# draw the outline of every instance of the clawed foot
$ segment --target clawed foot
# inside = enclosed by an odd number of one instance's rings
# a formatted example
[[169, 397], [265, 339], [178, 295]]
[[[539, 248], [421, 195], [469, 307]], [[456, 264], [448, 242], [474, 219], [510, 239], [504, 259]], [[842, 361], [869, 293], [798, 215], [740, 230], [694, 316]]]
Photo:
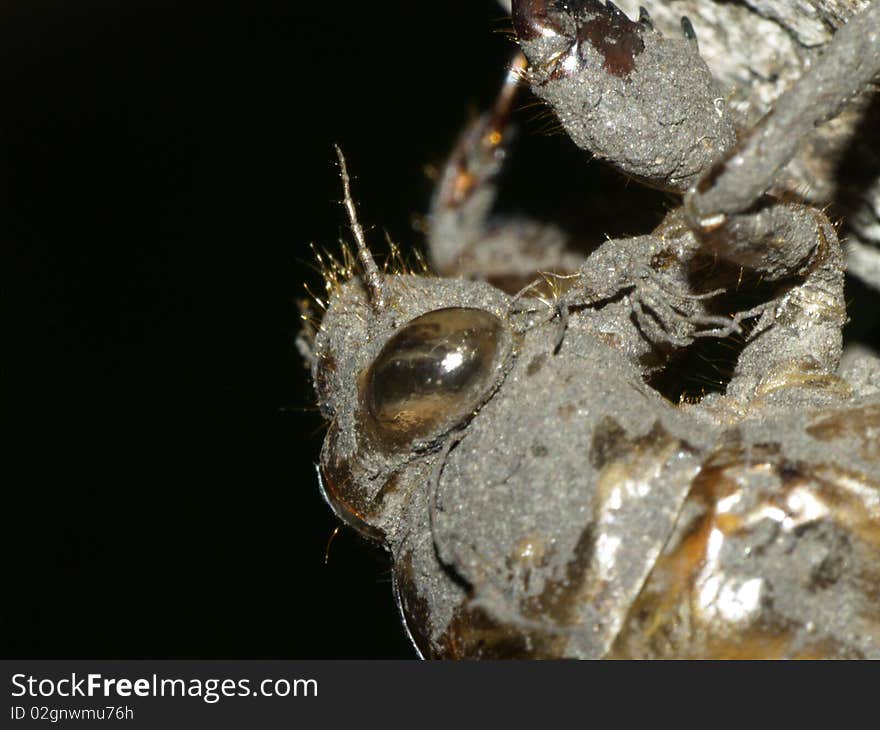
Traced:
[[646, 266], [637, 276], [631, 296], [633, 315], [637, 325], [645, 337], [655, 343], [683, 347], [690, 345], [694, 339], [704, 337], [725, 337], [734, 334], [742, 334], [742, 320], [754, 314], [744, 313], [729, 317], [702, 313], [700, 303], [724, 293], [723, 289], [697, 294], [682, 291], [674, 283]]
[[[697, 294], [684, 291], [674, 282], [646, 266], [637, 275], [633, 282], [621, 288], [621, 293], [627, 290], [633, 318], [642, 335], [653, 344], [666, 344], [675, 347], [688, 347], [696, 338], [722, 338], [734, 335], [744, 335], [743, 322], [763, 314], [768, 306], [767, 302], [729, 316], [705, 314], [700, 303], [725, 293], [724, 288]], [[519, 291], [511, 298], [508, 308], [509, 314], [532, 314], [543, 312], [544, 316], [529, 321], [528, 328], [549, 323], [555, 319], [559, 323], [554, 345], [554, 353], [561, 346], [567, 326], [571, 309], [585, 306], [583, 292], [575, 289], [563, 294], [555, 294], [552, 289], [559, 286], [558, 279], [573, 279], [579, 275], [562, 277], [548, 274], [543, 275]], [[600, 301], [588, 300], [587, 306], [599, 305]], [[549, 286], [551, 293], [546, 293]]]

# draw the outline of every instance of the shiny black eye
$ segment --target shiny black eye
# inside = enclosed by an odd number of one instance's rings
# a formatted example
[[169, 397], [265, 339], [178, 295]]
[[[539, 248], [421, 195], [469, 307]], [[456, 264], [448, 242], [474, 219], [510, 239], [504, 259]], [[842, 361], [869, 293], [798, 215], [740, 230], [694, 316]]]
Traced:
[[506, 337], [505, 327], [497, 317], [483, 310], [468, 308], [449, 308], [434, 311], [416, 318], [405, 325], [388, 341], [366, 373], [363, 394], [366, 408], [377, 434], [398, 443], [440, 432], [462, 420], [480, 404], [497, 378], [503, 359]]

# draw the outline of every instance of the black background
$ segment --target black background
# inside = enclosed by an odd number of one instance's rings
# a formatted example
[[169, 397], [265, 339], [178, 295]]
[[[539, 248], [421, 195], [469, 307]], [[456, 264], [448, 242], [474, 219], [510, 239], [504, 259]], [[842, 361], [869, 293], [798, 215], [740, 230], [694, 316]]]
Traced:
[[[7, 292], [8, 454], [12, 467], [3, 519], [11, 537], [4, 594], [5, 655], [20, 657], [240, 658], [412, 657], [393, 604], [387, 560], [348, 531], [339, 533], [326, 566], [323, 553], [336, 522], [318, 495], [313, 468], [323, 431], [294, 342], [303, 280], [318, 282], [307, 246], [311, 242], [332, 248], [345, 232], [332, 144], [338, 141], [348, 156], [363, 221], [375, 226], [370, 238], [381, 243], [383, 227], [405, 246], [420, 241], [413, 222], [426, 208], [432, 186], [424, 167], [439, 164], [468, 114], [491, 101], [511, 48], [502, 12], [493, 0], [434, 3], [150, 3], [132, 0], [117, 5], [67, 1], [19, 3], [3, 10], [5, 109], [0, 113], [9, 183]], [[583, 156], [559, 135], [535, 147], [527, 138], [513, 166], [555, 158], [553, 179], [527, 174], [509, 188], [510, 199], [552, 200], [582, 174], [600, 175], [602, 191], [624, 189], [625, 182], [596, 170], [580, 172]]]
[[363, 218], [381, 246], [384, 227], [406, 246], [418, 240], [412, 218], [425, 210], [432, 187], [424, 166], [441, 162], [469, 111], [491, 100], [511, 47], [502, 12], [494, 1], [434, 3], [218, 3], [96, 2], [21, 2], [3, 9], [5, 103], [1, 118], [11, 211], [3, 214], [12, 261], [8, 269], [8, 455], [13, 463], [3, 512], [11, 539], [3, 616], [7, 657], [413, 657], [393, 604], [387, 560], [349, 531], [340, 532], [324, 565], [325, 547], [336, 522], [318, 494], [314, 469], [323, 430], [294, 340], [304, 280], [317, 284], [308, 243], [334, 248], [345, 227], [332, 143], [344, 146]]

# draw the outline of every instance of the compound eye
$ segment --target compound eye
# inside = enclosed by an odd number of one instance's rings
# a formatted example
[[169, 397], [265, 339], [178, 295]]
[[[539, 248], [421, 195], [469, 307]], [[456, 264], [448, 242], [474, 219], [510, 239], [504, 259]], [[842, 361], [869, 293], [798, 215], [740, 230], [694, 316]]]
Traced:
[[439, 433], [466, 418], [483, 400], [495, 382], [505, 354], [506, 330], [500, 319], [483, 310], [468, 308], [449, 308], [434, 311], [416, 318], [405, 325], [388, 341], [366, 373], [363, 392], [366, 408], [377, 434], [398, 443]]

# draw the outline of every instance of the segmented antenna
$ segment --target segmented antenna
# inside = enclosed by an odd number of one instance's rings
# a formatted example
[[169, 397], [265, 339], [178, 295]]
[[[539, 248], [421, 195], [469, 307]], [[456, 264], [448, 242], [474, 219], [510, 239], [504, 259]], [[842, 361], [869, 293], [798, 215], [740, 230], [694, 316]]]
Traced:
[[358, 258], [363, 269], [365, 283], [371, 304], [376, 311], [380, 311], [385, 307], [386, 303], [384, 279], [373, 258], [367, 246], [363, 229], [358, 220], [355, 206], [350, 191], [350, 180], [344, 156], [339, 146], [334, 144], [338, 159], [344, 194], [343, 204], [346, 210], [356, 243], [358, 251]]

